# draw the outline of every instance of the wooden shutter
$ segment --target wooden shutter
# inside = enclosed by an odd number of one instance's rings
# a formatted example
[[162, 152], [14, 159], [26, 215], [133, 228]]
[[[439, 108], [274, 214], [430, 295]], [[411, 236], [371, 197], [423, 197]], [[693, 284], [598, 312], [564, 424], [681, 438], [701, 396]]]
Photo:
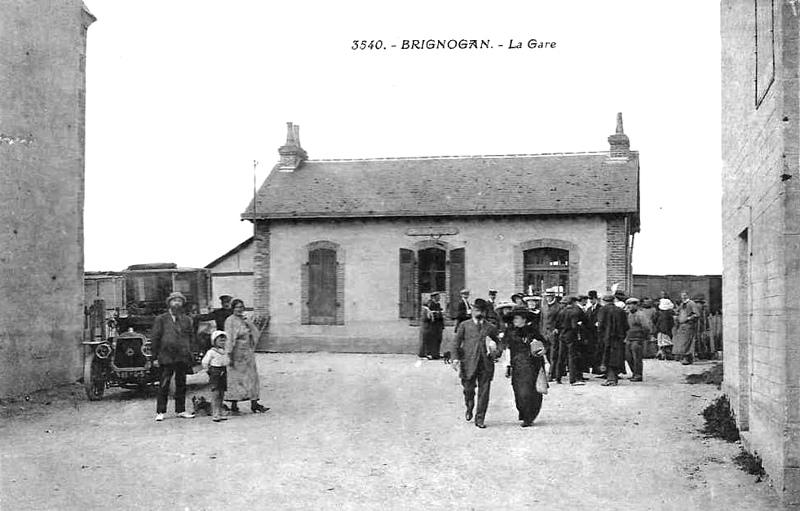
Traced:
[[415, 260], [415, 255], [413, 250], [405, 249], [401, 248], [399, 258], [399, 316], [402, 318], [414, 318], [416, 315], [414, 282]]
[[450, 297], [449, 306], [450, 309], [449, 313], [450, 317], [455, 318], [457, 314], [459, 304], [461, 300], [460, 296], [460, 292], [465, 286], [465, 248], [452, 249], [449, 254]]
[[309, 313], [312, 324], [333, 324], [335, 320], [336, 296], [336, 251], [328, 249], [317, 249], [309, 252]]

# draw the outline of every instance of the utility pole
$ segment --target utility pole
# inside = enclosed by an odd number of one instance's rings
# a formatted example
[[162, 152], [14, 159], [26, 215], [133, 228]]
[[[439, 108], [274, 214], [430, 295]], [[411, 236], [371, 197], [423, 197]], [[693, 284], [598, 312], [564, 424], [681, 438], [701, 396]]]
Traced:
[[257, 233], [256, 223], [257, 201], [257, 188], [256, 169], [259, 161], [253, 160], [253, 227], [254, 239]]

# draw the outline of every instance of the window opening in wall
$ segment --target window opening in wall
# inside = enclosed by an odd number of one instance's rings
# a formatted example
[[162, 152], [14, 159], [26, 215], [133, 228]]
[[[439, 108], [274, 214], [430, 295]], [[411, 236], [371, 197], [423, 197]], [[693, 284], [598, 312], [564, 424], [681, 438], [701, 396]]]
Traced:
[[754, 0], [755, 8], [755, 58], [756, 62], [755, 77], [755, 105], [757, 109], [765, 98], [774, 79], [775, 74], [774, 53], [774, 0]]
[[432, 247], [418, 251], [419, 265], [419, 272], [418, 276], [419, 288], [419, 293], [445, 292], [446, 288], [446, 251], [439, 248]]
[[524, 251], [524, 283], [525, 289], [531, 289], [540, 291], [554, 286], [562, 288], [564, 294], [569, 294], [569, 250], [545, 247]]
[[336, 309], [336, 250], [320, 248], [309, 251], [309, 294], [308, 307], [311, 324], [331, 324], [335, 323]]

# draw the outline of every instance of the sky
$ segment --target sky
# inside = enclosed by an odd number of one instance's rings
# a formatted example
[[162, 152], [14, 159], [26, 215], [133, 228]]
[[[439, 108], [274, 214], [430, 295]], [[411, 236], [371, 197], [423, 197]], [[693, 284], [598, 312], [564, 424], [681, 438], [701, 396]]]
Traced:
[[[239, 219], [253, 195], [254, 174], [259, 187], [278, 160], [277, 149], [285, 142], [287, 121], [299, 125], [302, 145], [312, 159], [605, 151], [620, 111], [633, 149], [640, 152], [641, 232], [635, 236], [633, 271], [638, 274], [719, 274], [721, 270], [720, 46], [718, 2], [678, 0], [666, 3], [631, 0], [511, 1], [293, 2], [178, 0], [85, 0], [97, 20], [89, 29], [87, 56], [87, 124], [85, 224], [85, 270], [117, 270], [144, 262], [172, 262], [202, 268], [252, 235], [252, 224]], [[495, 48], [484, 50], [402, 50], [402, 41], [414, 39], [488, 39]], [[383, 49], [352, 50], [353, 41], [382, 41]], [[529, 39], [557, 43], [555, 48], [527, 49]], [[510, 40], [523, 43], [522, 49], [508, 49]]]

